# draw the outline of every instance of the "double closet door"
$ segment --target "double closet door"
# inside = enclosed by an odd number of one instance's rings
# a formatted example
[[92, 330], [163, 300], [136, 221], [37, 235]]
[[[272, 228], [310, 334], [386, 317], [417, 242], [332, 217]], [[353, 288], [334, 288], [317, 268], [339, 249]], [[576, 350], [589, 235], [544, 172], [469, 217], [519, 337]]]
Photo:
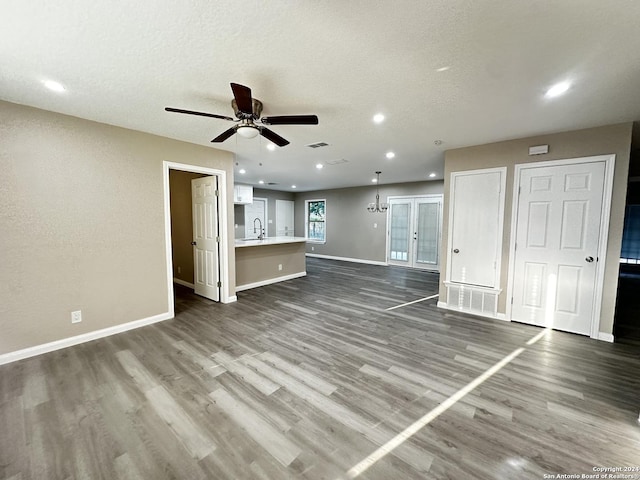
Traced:
[[418, 268], [438, 270], [440, 262], [440, 250], [442, 215], [442, 195], [431, 195], [429, 196], [403, 197], [389, 198], [388, 227], [388, 249], [387, 256], [389, 264]]

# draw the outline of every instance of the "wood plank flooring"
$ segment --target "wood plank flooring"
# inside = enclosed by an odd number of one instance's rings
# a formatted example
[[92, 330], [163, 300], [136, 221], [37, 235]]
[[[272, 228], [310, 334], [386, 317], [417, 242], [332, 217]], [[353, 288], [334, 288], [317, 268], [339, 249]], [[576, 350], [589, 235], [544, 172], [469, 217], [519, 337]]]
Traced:
[[[543, 479], [545, 474], [594, 474], [593, 467], [640, 466], [640, 353], [637, 346], [610, 344], [555, 331], [528, 345], [541, 329], [437, 310], [434, 299], [386, 310], [437, 293], [438, 275], [426, 272], [308, 258], [307, 277], [238, 293], [237, 304], [218, 305], [176, 286], [176, 319], [0, 367], [0, 479], [350, 479]], [[478, 385], [455, 403], [447, 400], [475, 380]], [[491, 375], [486, 372], [510, 354], [514, 359]], [[450, 403], [450, 408], [428, 422], [428, 413]], [[387, 452], [388, 443], [403, 432], [405, 440]], [[422, 426], [411, 436], [404, 430], [420, 421]]]

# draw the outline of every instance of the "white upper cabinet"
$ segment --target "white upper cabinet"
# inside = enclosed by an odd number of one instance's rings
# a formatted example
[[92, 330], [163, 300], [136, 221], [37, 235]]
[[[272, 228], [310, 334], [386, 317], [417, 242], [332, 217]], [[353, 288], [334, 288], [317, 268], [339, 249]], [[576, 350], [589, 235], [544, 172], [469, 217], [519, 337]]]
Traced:
[[253, 186], [248, 185], [235, 184], [234, 187], [234, 204], [249, 204], [253, 203]]

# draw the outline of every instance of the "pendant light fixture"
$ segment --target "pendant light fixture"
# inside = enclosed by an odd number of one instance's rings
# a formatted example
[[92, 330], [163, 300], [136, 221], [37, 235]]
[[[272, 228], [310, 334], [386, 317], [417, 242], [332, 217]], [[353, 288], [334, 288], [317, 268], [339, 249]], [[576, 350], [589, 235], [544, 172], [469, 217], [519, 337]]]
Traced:
[[367, 210], [372, 213], [385, 213], [388, 209], [388, 203], [380, 203], [379, 188], [379, 183], [381, 171], [376, 172], [377, 177], [376, 182], [377, 186], [376, 193], [376, 199], [374, 203], [369, 203]]

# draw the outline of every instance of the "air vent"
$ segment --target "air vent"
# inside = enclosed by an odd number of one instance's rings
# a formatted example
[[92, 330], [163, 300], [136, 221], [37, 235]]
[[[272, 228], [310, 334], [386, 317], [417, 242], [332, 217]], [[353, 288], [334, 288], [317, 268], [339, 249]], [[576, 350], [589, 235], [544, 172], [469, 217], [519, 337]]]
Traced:
[[328, 165], [335, 165], [349, 162], [345, 159], [339, 159], [337, 160], [327, 160], [324, 162]]
[[317, 148], [328, 146], [328, 144], [324, 142], [319, 142], [315, 143], [306, 145], [307, 147], [314, 148], [314, 149]]
[[275, 182], [268, 182], [267, 185], [272, 185], [270, 186], [277, 185], [279, 184]]

